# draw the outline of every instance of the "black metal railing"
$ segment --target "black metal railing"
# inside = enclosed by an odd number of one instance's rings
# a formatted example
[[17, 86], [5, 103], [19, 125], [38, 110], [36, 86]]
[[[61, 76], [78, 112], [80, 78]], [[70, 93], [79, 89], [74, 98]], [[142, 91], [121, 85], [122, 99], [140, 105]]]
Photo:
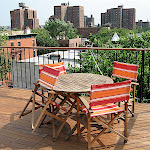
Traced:
[[146, 99], [150, 100], [150, 83], [149, 85], [150, 77], [150, 49], [138, 49], [134, 48], [130, 49], [122, 48], [108, 48], [86, 47], [73, 48], [65, 47], [8, 47], [4, 46], [0, 48], [0, 85], [6, 85], [14, 87], [22, 88], [26, 88], [28, 89], [33, 88], [33, 82], [36, 82], [39, 76], [39, 64], [48, 64], [63, 61], [66, 68], [68, 72], [82, 72], [99, 73], [103, 73], [103, 75], [111, 76], [114, 61], [118, 61], [136, 64], [140, 65], [139, 66], [138, 81], [139, 85], [136, 92], [137, 99], [140, 103]]

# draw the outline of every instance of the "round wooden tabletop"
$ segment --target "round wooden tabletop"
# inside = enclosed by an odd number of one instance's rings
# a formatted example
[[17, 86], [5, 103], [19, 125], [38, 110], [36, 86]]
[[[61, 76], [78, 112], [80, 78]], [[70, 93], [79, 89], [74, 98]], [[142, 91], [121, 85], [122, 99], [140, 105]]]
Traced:
[[67, 74], [61, 75], [59, 76], [55, 86], [53, 90], [58, 92], [75, 93], [85, 93], [90, 92], [91, 88], [91, 85], [96, 84], [100, 84], [113, 83], [113, 80], [109, 77], [101, 75], [96, 74], [84, 73], [70, 73], [72, 74]]

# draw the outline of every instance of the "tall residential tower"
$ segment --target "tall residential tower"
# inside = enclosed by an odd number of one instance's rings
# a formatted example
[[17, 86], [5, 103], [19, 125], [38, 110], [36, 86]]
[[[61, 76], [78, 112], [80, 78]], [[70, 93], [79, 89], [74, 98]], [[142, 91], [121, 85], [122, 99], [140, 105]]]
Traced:
[[10, 11], [11, 23], [11, 29], [12, 29], [16, 28], [20, 30], [24, 30], [28, 27], [32, 29], [36, 29], [39, 28], [39, 19], [37, 19], [37, 12], [34, 10], [29, 9], [26, 5], [25, 7], [25, 3], [19, 3], [19, 5], [20, 9], [15, 9], [12, 11]]
[[135, 18], [135, 8], [123, 9], [123, 6], [118, 6], [118, 8], [115, 8], [107, 9], [107, 12], [103, 13], [101, 13], [101, 25], [104, 26], [109, 24], [111, 27], [112, 28], [116, 28], [114, 27], [121, 28], [126, 28], [131, 30], [136, 27]]
[[61, 6], [54, 6], [54, 18], [61, 19], [59, 20], [64, 20], [65, 22], [70, 21], [72, 24], [73, 22], [74, 27], [84, 27], [84, 7], [82, 6], [69, 6], [69, 2], [68, 4], [66, 3], [62, 3]]

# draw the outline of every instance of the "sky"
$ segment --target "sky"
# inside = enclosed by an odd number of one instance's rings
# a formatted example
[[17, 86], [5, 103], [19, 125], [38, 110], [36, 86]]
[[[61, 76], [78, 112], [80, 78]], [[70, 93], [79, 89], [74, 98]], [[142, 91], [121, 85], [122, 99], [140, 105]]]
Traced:
[[84, 15], [89, 16], [90, 18], [91, 14], [92, 14], [95, 20], [95, 25], [98, 25], [96, 24], [101, 23], [100, 18], [101, 13], [103, 13], [107, 11], [107, 9], [113, 8], [117, 8], [119, 4], [120, 5], [123, 5], [123, 8], [135, 8], [136, 10], [136, 21], [140, 20], [147, 21], [147, 20], [150, 21], [150, 0], [72, 0], [69, 1], [69, 0], [1, 0], [0, 9], [0, 26], [10, 26], [10, 11], [19, 8], [19, 4], [17, 3], [23, 2], [27, 5], [25, 6], [29, 6], [29, 8], [37, 11], [37, 16], [39, 20], [39, 24], [42, 25], [44, 25], [46, 20], [48, 20], [49, 16], [53, 15], [54, 13], [54, 6], [58, 6], [62, 4], [60, 3], [69, 3], [70, 6], [84, 6]]

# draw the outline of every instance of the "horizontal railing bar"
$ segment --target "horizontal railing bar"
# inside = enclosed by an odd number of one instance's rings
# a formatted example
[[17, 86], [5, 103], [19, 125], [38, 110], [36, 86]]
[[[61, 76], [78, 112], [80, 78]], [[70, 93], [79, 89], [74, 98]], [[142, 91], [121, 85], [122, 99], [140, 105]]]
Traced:
[[96, 47], [44, 47], [38, 46], [34, 47], [30, 47], [26, 46], [28, 47], [24, 47], [18, 46], [20, 47], [16, 46], [0, 46], [0, 48], [20, 48], [21, 50], [21, 48], [36, 49], [43, 49], [58, 50], [73, 50], [71, 49], [76, 50], [121, 50], [136, 51], [150, 51], [150, 49], [146, 48], [143, 49], [139, 48], [110, 48]]

